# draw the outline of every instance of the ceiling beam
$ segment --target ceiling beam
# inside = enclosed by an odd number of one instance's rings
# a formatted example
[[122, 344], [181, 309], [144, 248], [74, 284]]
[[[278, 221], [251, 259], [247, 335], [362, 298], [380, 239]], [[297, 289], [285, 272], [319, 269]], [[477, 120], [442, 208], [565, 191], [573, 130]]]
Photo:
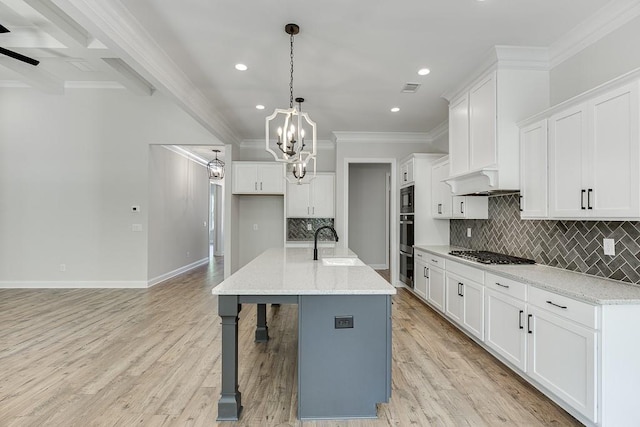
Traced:
[[213, 104], [170, 57], [166, 54], [120, 1], [112, 0], [53, 0], [56, 5], [114, 52], [133, 69], [156, 88], [161, 89], [223, 144], [238, 144], [240, 139], [233, 129], [229, 126], [224, 117], [220, 115]]
[[153, 86], [123, 61], [118, 58], [103, 58], [102, 62], [108, 65], [111, 70], [109, 74], [115, 77], [116, 80], [132, 92], [141, 95], [151, 96], [155, 90]]
[[16, 79], [25, 83], [46, 93], [59, 95], [64, 94], [64, 82], [58, 79], [41, 68], [28, 65], [11, 58], [5, 57], [0, 57], [0, 65], [8, 70], [13, 74], [15, 74]]

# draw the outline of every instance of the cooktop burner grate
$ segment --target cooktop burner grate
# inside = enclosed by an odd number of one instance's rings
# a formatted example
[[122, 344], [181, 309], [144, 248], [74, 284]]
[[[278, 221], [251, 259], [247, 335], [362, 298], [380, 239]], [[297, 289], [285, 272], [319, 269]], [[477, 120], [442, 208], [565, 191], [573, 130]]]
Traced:
[[523, 258], [487, 251], [479, 251], [467, 250], [461, 251], [458, 250], [449, 252], [450, 255], [485, 264], [535, 264], [534, 260]]

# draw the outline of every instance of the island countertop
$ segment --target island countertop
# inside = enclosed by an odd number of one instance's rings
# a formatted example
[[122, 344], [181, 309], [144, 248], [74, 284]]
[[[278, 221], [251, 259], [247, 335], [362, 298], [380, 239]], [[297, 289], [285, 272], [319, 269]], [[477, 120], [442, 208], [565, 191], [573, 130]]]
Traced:
[[326, 266], [322, 264], [321, 258], [342, 257], [357, 257], [355, 253], [345, 248], [320, 248], [319, 261], [313, 261], [313, 248], [270, 248], [233, 274], [212, 290], [213, 295], [378, 295], [389, 295], [396, 294], [396, 288], [390, 284], [369, 266]]

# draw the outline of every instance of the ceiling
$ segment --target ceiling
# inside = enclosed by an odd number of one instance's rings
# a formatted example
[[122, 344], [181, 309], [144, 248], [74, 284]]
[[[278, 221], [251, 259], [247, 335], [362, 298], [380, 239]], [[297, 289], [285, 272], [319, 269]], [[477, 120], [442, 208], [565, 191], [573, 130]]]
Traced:
[[[636, 3], [629, 0], [440, 0], [368, 1], [238, 0], [131, 0], [0, 0], [0, 22], [13, 32], [0, 35], [0, 45], [43, 61], [36, 71], [0, 57], [0, 82], [19, 81], [54, 92], [69, 86], [95, 85], [108, 87], [113, 80], [140, 94], [151, 94], [154, 88], [166, 92], [224, 143], [264, 138], [264, 119], [275, 108], [289, 107], [289, 38], [283, 26], [292, 21], [302, 28], [294, 41], [294, 97], [305, 97], [303, 108], [317, 124], [319, 139], [330, 139], [332, 131], [377, 132], [429, 132], [447, 120], [448, 105], [442, 94], [455, 88], [476, 69], [494, 45], [551, 47], [581, 23], [617, 3]], [[400, 93], [404, 83], [420, 83], [420, 89], [414, 94]], [[247, 71], [237, 71], [234, 67], [238, 62], [248, 65]], [[424, 77], [416, 73], [424, 66], [432, 71]], [[256, 110], [257, 103], [266, 106], [265, 110]], [[400, 107], [400, 111], [392, 114], [391, 107]]]

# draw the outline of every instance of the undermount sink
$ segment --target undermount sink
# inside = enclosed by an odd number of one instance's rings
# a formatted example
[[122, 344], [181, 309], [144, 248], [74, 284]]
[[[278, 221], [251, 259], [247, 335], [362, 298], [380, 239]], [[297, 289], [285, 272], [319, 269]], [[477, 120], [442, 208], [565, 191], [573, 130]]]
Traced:
[[358, 258], [354, 257], [337, 257], [333, 258], [323, 258], [321, 263], [325, 266], [363, 266], [366, 264]]

